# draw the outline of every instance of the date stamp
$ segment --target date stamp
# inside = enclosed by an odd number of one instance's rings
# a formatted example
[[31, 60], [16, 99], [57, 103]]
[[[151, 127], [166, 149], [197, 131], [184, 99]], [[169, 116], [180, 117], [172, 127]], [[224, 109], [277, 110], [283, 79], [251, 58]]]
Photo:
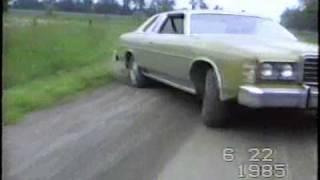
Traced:
[[[283, 178], [287, 176], [288, 172], [288, 165], [285, 163], [279, 163], [275, 161], [274, 152], [274, 150], [268, 147], [261, 148], [255, 147], [247, 149], [247, 151], [248, 157], [247, 162], [238, 164], [238, 178], [255, 178], [259, 179], [260, 178]], [[234, 162], [236, 158], [236, 150], [233, 148], [225, 148], [223, 151], [223, 160], [226, 162]]]

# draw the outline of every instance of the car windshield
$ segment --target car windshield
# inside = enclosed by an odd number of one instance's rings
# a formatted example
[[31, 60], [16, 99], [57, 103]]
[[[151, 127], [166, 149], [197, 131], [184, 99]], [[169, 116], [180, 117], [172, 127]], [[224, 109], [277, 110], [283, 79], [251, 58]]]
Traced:
[[191, 34], [232, 34], [251, 35], [255, 35], [267, 37], [274, 37], [283, 38], [296, 39], [294, 36], [279, 24], [269, 19], [262, 18], [249, 16], [231, 15], [206, 14], [205, 14], [195, 14], [191, 16]]

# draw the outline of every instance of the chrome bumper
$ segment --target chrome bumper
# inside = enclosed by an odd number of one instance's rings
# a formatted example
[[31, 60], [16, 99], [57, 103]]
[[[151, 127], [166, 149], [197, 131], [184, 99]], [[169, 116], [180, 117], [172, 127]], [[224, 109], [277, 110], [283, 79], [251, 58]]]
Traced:
[[318, 108], [318, 88], [314, 87], [310, 87], [306, 86], [299, 89], [271, 88], [263, 88], [252, 86], [241, 86], [238, 96], [238, 103], [242, 105], [254, 108], [271, 107], [277, 107], [300, 108]]

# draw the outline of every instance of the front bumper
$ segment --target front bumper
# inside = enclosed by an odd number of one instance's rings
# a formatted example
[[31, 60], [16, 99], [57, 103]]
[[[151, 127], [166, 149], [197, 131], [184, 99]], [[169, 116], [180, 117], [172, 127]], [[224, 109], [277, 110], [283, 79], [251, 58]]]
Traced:
[[238, 96], [238, 103], [242, 105], [254, 108], [271, 107], [277, 107], [300, 108], [318, 108], [318, 88], [314, 87], [304, 86], [300, 88], [264, 88], [253, 86], [241, 86]]

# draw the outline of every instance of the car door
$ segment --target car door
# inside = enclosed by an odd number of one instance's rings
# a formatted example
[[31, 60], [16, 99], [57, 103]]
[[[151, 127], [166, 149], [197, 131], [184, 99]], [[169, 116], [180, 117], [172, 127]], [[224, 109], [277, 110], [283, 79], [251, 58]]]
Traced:
[[153, 58], [155, 54], [156, 49], [153, 45], [154, 41], [154, 37], [157, 33], [157, 28], [161, 25], [165, 18], [166, 17], [162, 14], [157, 16], [156, 16], [154, 20], [150, 22], [150, 24], [145, 27], [142, 31], [143, 32], [136, 34], [137, 41], [141, 42], [140, 43], [137, 47], [137, 45], [132, 49], [136, 49], [136, 53], [137, 61], [140, 66], [150, 70], [153, 68], [154, 60]]
[[150, 52], [149, 59], [146, 63], [147, 68], [153, 73], [164, 78], [176, 81], [186, 81], [189, 76], [188, 73], [188, 66], [191, 59], [191, 52], [189, 48], [188, 38], [185, 34], [185, 15], [181, 13], [175, 13], [173, 14], [167, 14], [161, 23], [157, 28], [154, 33], [149, 35], [148, 40], [150, 41], [148, 47]]
[[133, 43], [129, 45], [130, 49], [134, 51], [134, 54], [136, 62], [142, 67], [147, 67], [149, 62], [150, 52], [151, 54], [150, 47], [151, 37], [153, 37], [149, 35], [152, 33], [152, 30], [159, 19], [160, 15], [155, 15], [157, 16], [152, 17], [140, 28], [133, 34], [131, 43], [132, 41]]

